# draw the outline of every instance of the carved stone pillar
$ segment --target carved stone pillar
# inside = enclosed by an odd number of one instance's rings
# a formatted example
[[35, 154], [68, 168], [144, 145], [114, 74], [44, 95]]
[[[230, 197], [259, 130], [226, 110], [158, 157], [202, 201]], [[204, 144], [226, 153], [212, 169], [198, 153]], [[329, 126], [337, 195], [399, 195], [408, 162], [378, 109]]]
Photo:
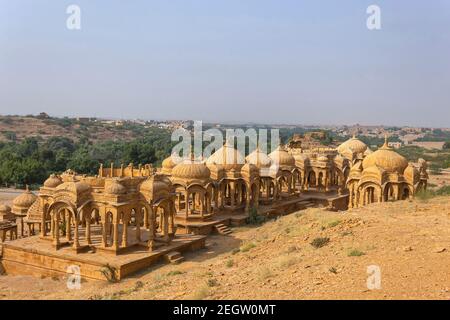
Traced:
[[[127, 247], [128, 243], [128, 219], [123, 219], [122, 228], [123, 226], [122, 235], [122, 247], [125, 248]], [[139, 224], [137, 224], [136, 231], [138, 230], [139, 226]]]
[[87, 220], [86, 218], [86, 240], [88, 245], [92, 244], [91, 243], [91, 220], [89, 216]]
[[190, 214], [189, 196], [189, 193], [186, 189], [185, 194], [185, 218], [188, 219], [188, 217]]
[[119, 248], [119, 241], [118, 237], [119, 237], [118, 223], [116, 220], [113, 224], [114, 235], [113, 236], [113, 248], [116, 250], [120, 249]]
[[72, 240], [71, 235], [71, 212], [69, 210], [65, 209], [66, 217], [66, 239], [67, 241], [71, 241]]
[[142, 215], [142, 210], [144, 210], [144, 228], [147, 229], [148, 229], [149, 223], [149, 216], [148, 211], [145, 207], [145, 209], [141, 208], [141, 213]]
[[[46, 222], [47, 210], [48, 210], [44, 203], [44, 201], [42, 198], [38, 201], [40, 201], [40, 204], [43, 209], [41, 220], [41, 237], [45, 237], [47, 234]], [[21, 227], [22, 237], [23, 235], [23, 217], [21, 220]]]
[[74, 249], [78, 249], [80, 247], [79, 240], [79, 226], [78, 221], [79, 220], [75, 219], [74, 224], [74, 236], [73, 247]]
[[59, 218], [60, 213], [58, 212], [54, 214], [54, 234], [53, 243], [57, 250], [58, 248], [59, 250], [60, 242], [60, 232], [59, 228], [60, 216]]

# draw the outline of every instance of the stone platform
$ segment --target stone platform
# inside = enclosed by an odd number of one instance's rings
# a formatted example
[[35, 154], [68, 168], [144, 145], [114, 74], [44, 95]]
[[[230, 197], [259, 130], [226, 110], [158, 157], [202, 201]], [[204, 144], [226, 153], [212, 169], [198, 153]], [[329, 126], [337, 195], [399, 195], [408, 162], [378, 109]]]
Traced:
[[323, 193], [315, 191], [306, 191], [302, 194], [302, 198], [313, 202], [317, 205], [321, 205], [328, 208], [333, 211], [340, 211], [348, 209], [348, 202], [349, 194], [339, 194], [335, 191], [331, 191], [326, 193]]
[[119, 280], [140, 270], [147, 268], [171, 252], [181, 252], [197, 250], [204, 247], [206, 237], [201, 235], [177, 235], [169, 245], [160, 245], [150, 252], [143, 246], [135, 246], [128, 249], [121, 254], [116, 255], [96, 249], [96, 251], [76, 254], [72, 248], [66, 246], [56, 251], [49, 240], [42, 239], [38, 236], [34, 236], [3, 243], [2, 258], [0, 262], [7, 274], [18, 275], [49, 276], [62, 276], [67, 275], [67, 268], [72, 265], [79, 266], [82, 278], [101, 280], [107, 280], [104, 274], [105, 268], [115, 273], [115, 278]]
[[207, 235], [214, 232], [214, 227], [220, 224], [228, 226], [237, 226], [245, 224], [248, 216], [247, 214], [238, 212], [233, 214], [222, 213], [218, 213], [210, 218], [211, 219], [194, 221], [190, 220], [187, 221], [183, 219], [178, 218], [174, 219], [177, 226], [177, 233], [192, 233], [200, 235]]

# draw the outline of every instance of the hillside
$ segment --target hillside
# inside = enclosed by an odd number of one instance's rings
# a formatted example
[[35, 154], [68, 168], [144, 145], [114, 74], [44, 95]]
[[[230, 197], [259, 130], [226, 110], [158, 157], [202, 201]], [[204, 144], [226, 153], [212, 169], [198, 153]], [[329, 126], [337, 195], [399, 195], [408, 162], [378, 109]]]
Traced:
[[[93, 142], [123, 140], [127, 141], [139, 138], [157, 125], [151, 122], [147, 123], [140, 123], [129, 121], [113, 121], [90, 118], [59, 118], [44, 116], [0, 116], [0, 141], [21, 141], [26, 138], [35, 137], [44, 140], [54, 137], [65, 137], [77, 142], [84, 138]], [[178, 125], [178, 122], [169, 123], [174, 126]]]
[[140, 123], [128, 121], [111, 123], [107, 120], [91, 119], [53, 118], [42, 116], [0, 116], [0, 185], [6, 187], [13, 185], [22, 188], [27, 184], [35, 188], [39, 187], [51, 173], [58, 173], [71, 169], [80, 173], [95, 174], [101, 162], [110, 165], [111, 161], [117, 166], [130, 163], [159, 165], [170, 153], [173, 143], [171, 139], [171, 126], [182, 125], [178, 122], [170, 122], [164, 123], [150, 122]]
[[[18, 276], [0, 276], [0, 296], [5, 299], [174, 299], [348, 299], [450, 299], [450, 280], [448, 268], [450, 264], [450, 202], [448, 197], [439, 197], [426, 201], [414, 200], [372, 205], [340, 213], [327, 212], [323, 209], [313, 208], [286, 216], [257, 227], [234, 227], [232, 237], [210, 236], [205, 250], [187, 255], [186, 261], [178, 265], [159, 265], [119, 283], [83, 282], [81, 290], [67, 291], [64, 280]], [[378, 265], [381, 269], [381, 290], [371, 290], [366, 287], [368, 265]], [[317, 237], [328, 237], [330, 242], [317, 249], [310, 244]]]

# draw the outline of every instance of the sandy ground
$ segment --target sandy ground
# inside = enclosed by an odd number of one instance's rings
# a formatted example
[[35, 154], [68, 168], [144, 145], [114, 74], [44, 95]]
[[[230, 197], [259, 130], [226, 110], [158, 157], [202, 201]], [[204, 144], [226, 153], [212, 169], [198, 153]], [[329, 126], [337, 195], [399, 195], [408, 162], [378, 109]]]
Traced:
[[2, 204], [2, 203], [7, 205], [12, 206], [12, 202], [14, 198], [18, 196], [22, 193], [23, 193], [23, 190], [13, 189], [0, 188], [0, 204]]
[[[340, 213], [327, 212], [323, 209], [312, 208], [268, 222], [258, 227], [247, 227], [234, 228], [232, 236], [211, 236], [208, 240], [206, 249], [185, 255], [186, 260], [178, 265], [157, 265], [119, 283], [92, 281], [82, 282], [81, 289], [68, 290], [65, 279], [39, 278], [24, 276], [0, 276], [0, 298], [5, 299], [420, 299], [450, 299], [450, 197], [440, 197], [425, 201], [404, 201], [373, 205]], [[381, 289], [367, 289], [368, 269], [372, 264], [380, 268]], [[328, 237], [330, 242], [319, 248], [314, 248], [310, 243], [317, 237]]]
[[441, 174], [439, 175], [430, 175], [429, 178], [428, 183], [435, 185], [434, 189], [439, 188], [448, 185], [450, 185], [450, 169], [442, 169]]

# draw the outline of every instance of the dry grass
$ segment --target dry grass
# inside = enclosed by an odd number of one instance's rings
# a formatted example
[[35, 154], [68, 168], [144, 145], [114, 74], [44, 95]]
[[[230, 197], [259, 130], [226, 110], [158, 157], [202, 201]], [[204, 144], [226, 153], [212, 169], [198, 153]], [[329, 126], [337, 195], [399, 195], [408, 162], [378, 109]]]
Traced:
[[240, 251], [243, 252], [247, 252], [256, 247], [256, 244], [250, 241], [251, 242], [246, 242], [242, 245], [240, 247]]
[[209, 288], [206, 285], [199, 287], [193, 294], [191, 298], [193, 299], [191, 300], [202, 300], [209, 296], [209, 292], [210, 294]]
[[259, 267], [257, 270], [258, 279], [262, 281], [263, 281], [269, 278], [274, 276], [273, 271], [272, 273], [271, 269], [266, 266], [261, 266], [263, 267]]
[[365, 253], [364, 252], [357, 249], [353, 249], [349, 251], [348, 254], [349, 257], [360, 256], [365, 255]]
[[294, 265], [299, 263], [301, 260], [302, 259], [298, 256], [294, 255], [285, 255], [277, 259], [276, 265], [281, 269], [286, 269]]

